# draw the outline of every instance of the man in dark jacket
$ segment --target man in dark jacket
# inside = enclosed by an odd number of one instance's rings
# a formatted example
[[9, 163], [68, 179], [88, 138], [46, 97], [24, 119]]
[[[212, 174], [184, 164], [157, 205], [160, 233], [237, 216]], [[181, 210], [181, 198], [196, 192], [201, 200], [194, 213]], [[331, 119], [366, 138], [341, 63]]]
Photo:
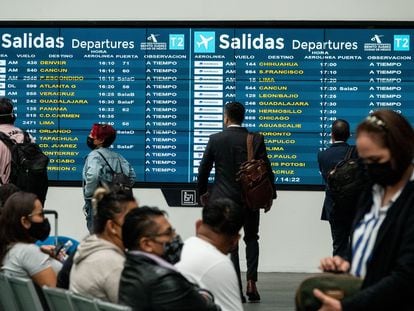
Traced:
[[[245, 208], [242, 199], [240, 184], [236, 180], [236, 175], [239, 170], [240, 165], [247, 160], [247, 140], [248, 130], [241, 126], [245, 115], [245, 108], [240, 102], [230, 102], [225, 105], [224, 118], [224, 124], [225, 128], [222, 132], [211, 135], [199, 166], [198, 177], [198, 192], [200, 196], [201, 204], [208, 197], [210, 201], [219, 198], [227, 198], [232, 200], [238, 204], [243, 208], [245, 213], [244, 232], [244, 240], [246, 244], [247, 274], [247, 288], [246, 293], [250, 301], [260, 301], [260, 296], [256, 288], [258, 263], [259, 257], [259, 242], [258, 244], [259, 218], [260, 214], [258, 210], [254, 211]], [[272, 183], [274, 186], [274, 175], [269, 161], [267, 155], [264, 139], [262, 135], [254, 135], [253, 147], [255, 159], [263, 159], [267, 164], [269, 175]], [[235, 267], [239, 279], [240, 291], [241, 289], [241, 284], [238, 248], [231, 253], [231, 258]], [[208, 192], [208, 179], [214, 164], [215, 170], [214, 183], [212, 189]], [[242, 302], [246, 300], [241, 292]], [[274, 187], [274, 193], [273, 197], [276, 198], [276, 191]]]
[[[346, 257], [348, 249], [352, 221], [355, 215], [355, 211], [351, 213], [352, 209], [347, 209], [347, 214], [342, 214], [335, 210], [334, 203], [329, 187], [326, 187], [321, 219], [329, 221], [330, 225], [333, 242], [333, 256], [338, 255], [342, 257]], [[350, 136], [350, 129], [349, 124], [346, 120], [338, 119], [332, 123], [331, 134], [332, 144], [328, 149], [318, 152], [318, 161], [321, 174], [326, 184], [328, 174], [339, 162], [343, 160], [351, 147], [347, 142], [347, 141]], [[350, 158], [357, 158], [357, 154], [355, 148]]]
[[181, 240], [166, 218], [165, 213], [157, 208], [144, 206], [130, 212], [126, 215], [122, 229], [122, 236], [124, 245], [127, 250], [126, 259], [120, 282], [119, 293], [119, 302], [132, 307], [133, 311], [150, 311], [154, 310], [175, 311], [220, 311], [220, 307], [214, 304], [212, 295], [207, 291], [197, 287], [180, 274], [173, 265], [179, 260], [182, 244]]

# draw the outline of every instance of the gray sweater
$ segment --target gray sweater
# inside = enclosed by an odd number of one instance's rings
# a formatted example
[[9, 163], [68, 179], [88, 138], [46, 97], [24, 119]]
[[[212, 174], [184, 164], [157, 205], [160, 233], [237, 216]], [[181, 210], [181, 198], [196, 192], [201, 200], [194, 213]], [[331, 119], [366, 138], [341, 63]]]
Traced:
[[74, 261], [70, 275], [70, 290], [82, 295], [89, 296], [116, 303], [118, 302], [118, 292], [120, 276], [124, 266], [125, 256], [122, 250], [112, 243], [106, 240], [99, 238], [95, 235], [91, 235], [81, 242], [74, 257]]

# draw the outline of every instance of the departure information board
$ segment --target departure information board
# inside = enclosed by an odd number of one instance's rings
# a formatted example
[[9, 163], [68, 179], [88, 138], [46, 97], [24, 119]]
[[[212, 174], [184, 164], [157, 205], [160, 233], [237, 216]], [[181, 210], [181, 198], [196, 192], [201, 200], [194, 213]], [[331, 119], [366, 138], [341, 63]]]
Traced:
[[13, 99], [17, 116], [16, 125], [30, 132], [50, 159], [49, 178], [55, 181], [80, 181], [85, 157], [89, 151], [86, 145], [86, 138], [93, 123], [109, 123], [118, 131], [116, 140], [111, 148], [129, 160], [137, 174], [137, 181], [147, 183], [192, 183], [196, 180], [198, 166], [209, 136], [223, 129], [223, 105], [229, 101], [241, 101], [246, 107], [245, 127], [264, 134], [268, 154], [279, 185], [322, 185], [317, 162], [317, 152], [329, 146], [331, 123], [339, 117], [348, 120], [353, 128], [374, 109], [397, 109], [413, 122], [414, 76], [413, 47], [411, 38], [414, 34], [414, 28], [327, 28], [195, 27], [71, 27], [36, 27], [0, 27], [0, 95]]

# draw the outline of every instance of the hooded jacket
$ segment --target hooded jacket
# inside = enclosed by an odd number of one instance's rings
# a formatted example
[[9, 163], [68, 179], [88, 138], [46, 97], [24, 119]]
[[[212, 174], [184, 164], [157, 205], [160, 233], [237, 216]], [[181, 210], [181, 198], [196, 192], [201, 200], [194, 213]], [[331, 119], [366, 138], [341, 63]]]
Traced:
[[70, 290], [85, 296], [89, 296], [116, 303], [118, 302], [118, 292], [120, 276], [124, 265], [125, 257], [124, 252], [114, 244], [106, 240], [100, 238], [95, 235], [91, 235], [81, 242], [74, 257], [74, 260], [70, 275]]

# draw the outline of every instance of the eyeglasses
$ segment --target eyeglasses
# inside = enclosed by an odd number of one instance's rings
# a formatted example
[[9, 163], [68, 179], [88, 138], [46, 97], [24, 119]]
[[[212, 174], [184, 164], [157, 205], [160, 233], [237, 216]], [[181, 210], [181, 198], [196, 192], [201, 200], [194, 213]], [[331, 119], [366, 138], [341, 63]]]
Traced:
[[151, 236], [153, 237], [166, 236], [173, 236], [175, 234], [176, 230], [176, 229], [171, 227], [169, 228], [163, 232], [161, 233], [152, 234]]
[[41, 215], [39, 216], [44, 217], [45, 215], [44, 211], [43, 210], [41, 211], [32, 213], [28, 215], [28, 217], [32, 217], [36, 215]]

